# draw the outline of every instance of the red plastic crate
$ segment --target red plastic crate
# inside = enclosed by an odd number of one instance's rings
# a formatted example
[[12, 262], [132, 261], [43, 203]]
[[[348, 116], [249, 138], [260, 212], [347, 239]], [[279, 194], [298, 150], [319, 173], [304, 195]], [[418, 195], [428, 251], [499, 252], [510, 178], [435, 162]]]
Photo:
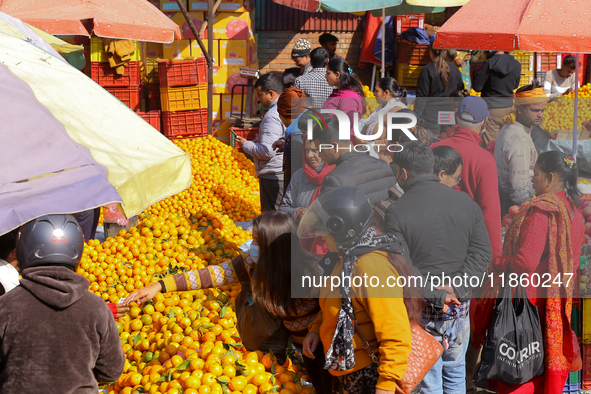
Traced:
[[428, 45], [421, 45], [410, 43], [406, 41], [400, 41], [398, 44], [398, 63], [408, 64], [413, 65], [428, 65], [431, 61], [429, 47]]
[[159, 110], [150, 110], [152, 111], [144, 112], [137, 112], [137, 114], [156, 129], [156, 130], [161, 131], [161, 111]]
[[109, 63], [91, 62], [91, 76], [93, 80], [103, 87], [120, 87], [139, 86], [141, 82], [140, 67], [140, 62], [136, 61], [132, 62], [129, 62], [126, 67], [123, 75], [116, 74], [115, 69], [110, 67]]
[[140, 111], [140, 86], [129, 86], [131, 87], [105, 88], [105, 89], [134, 111]]
[[422, 29], [424, 28], [424, 24], [425, 14], [421, 14], [401, 15], [396, 16], [396, 28], [397, 34], [400, 34], [406, 30], [412, 27], [416, 27]]
[[582, 349], [581, 354], [583, 362], [583, 365], [582, 369], [581, 374], [582, 390], [591, 390], [591, 344], [582, 344]]
[[181, 112], [163, 112], [162, 116], [163, 126], [162, 132], [165, 136], [170, 137], [189, 135], [207, 135], [207, 109], [200, 109], [195, 111]]
[[205, 58], [201, 58], [194, 60], [185, 60], [181, 61], [161, 60], [158, 63], [158, 69], [160, 84], [161, 86], [170, 87], [190, 86], [203, 83], [207, 83], [207, 64]]
[[536, 53], [536, 71], [541, 72], [550, 71], [556, 69], [560, 66], [559, 61], [560, 55], [556, 53]]
[[153, 85], [149, 84], [151, 85], [147, 85], [147, 90], [148, 108], [150, 111], [155, 110], [160, 110], [161, 108], [160, 89], [159, 85]]
[[[259, 127], [248, 128], [244, 128], [230, 127], [230, 146], [236, 148], [236, 144], [235, 137], [237, 136], [242, 137], [250, 141], [254, 140], [257, 136], [259, 131]], [[237, 148], [239, 151], [244, 152], [242, 148]]]

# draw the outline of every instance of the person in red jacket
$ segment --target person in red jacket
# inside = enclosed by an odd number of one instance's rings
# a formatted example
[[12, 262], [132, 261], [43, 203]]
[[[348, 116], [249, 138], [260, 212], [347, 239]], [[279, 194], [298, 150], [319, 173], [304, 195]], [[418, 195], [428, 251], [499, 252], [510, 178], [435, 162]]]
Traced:
[[[439, 146], [449, 146], [457, 150], [463, 158], [463, 165], [461, 172], [461, 179], [456, 188], [469, 194], [482, 210], [493, 253], [492, 258], [500, 255], [502, 251], [501, 228], [501, 209], [498, 185], [497, 167], [493, 156], [480, 146], [482, 142], [481, 135], [485, 130], [487, 122], [490, 116], [486, 102], [482, 98], [475, 96], [468, 96], [461, 101], [456, 114], [456, 123], [459, 127], [450, 138], [433, 144], [432, 148]], [[467, 394], [476, 393], [476, 387], [472, 381], [473, 376], [477, 370], [480, 356], [480, 349], [470, 346], [466, 354], [466, 374]], [[475, 315], [476, 302], [471, 302], [471, 318]], [[476, 288], [473, 296], [477, 300], [481, 292]]]

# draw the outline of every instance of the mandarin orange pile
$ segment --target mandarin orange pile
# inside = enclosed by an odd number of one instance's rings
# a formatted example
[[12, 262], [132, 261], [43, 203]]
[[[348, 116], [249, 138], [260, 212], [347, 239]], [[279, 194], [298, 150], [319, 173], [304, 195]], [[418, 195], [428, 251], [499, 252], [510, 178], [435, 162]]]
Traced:
[[236, 222], [243, 222], [251, 220], [260, 213], [260, 206], [259, 185], [253, 163], [235, 149], [219, 141], [211, 136], [201, 138], [173, 140], [173, 142], [191, 156], [193, 179], [191, 186], [186, 190], [157, 203], [148, 208], [147, 212], [162, 215], [168, 213], [181, 213], [188, 216], [203, 208], [225, 213], [232, 220]]
[[107, 301], [115, 303], [132, 292], [160, 280], [159, 276], [177, 270], [179, 266], [189, 269], [198, 269], [230, 260], [238, 254], [238, 246], [250, 239], [250, 233], [237, 226], [226, 216], [206, 209], [188, 218], [183, 216], [170, 214], [163, 216], [143, 214], [137, 228], [133, 227], [128, 231], [122, 229], [117, 237], [108, 239], [102, 244], [97, 240], [90, 240], [86, 248], [77, 272], [91, 281], [90, 290]]
[[[548, 104], [544, 116], [542, 123], [542, 127], [548, 131], [565, 130], [573, 130], [574, 108], [574, 93], [563, 96], [559, 99]], [[591, 84], [587, 84], [579, 88], [579, 97], [577, 119], [577, 130], [583, 130], [583, 122], [591, 120], [591, 91]]]
[[[252, 237], [250, 233], [235, 225], [234, 221], [248, 221], [260, 213], [259, 190], [253, 164], [242, 154], [210, 137], [196, 139], [174, 140], [175, 144], [190, 154], [193, 168], [193, 181], [190, 188], [149, 207], [139, 218], [139, 224], [101, 243], [97, 240], [89, 240], [77, 272], [90, 280], [90, 291], [113, 303], [165, 276], [222, 263], [242, 253], [238, 247]], [[142, 306], [132, 303], [129, 314], [119, 319], [117, 325], [126, 359], [123, 375], [117, 381], [104, 387], [109, 394], [260, 394], [269, 393], [292, 394], [310, 394], [315, 392], [301, 383], [309, 380], [299, 362], [295, 366], [289, 357], [284, 365], [279, 365], [272, 354], [246, 351], [242, 345], [236, 326], [234, 301], [240, 290], [240, 284], [221, 288], [177, 293], [158, 293], [154, 299]]]
[[376, 111], [379, 106], [376, 99], [374, 94], [367, 85], [363, 85], [363, 90], [365, 97], [366, 107], [366, 111], [364, 115], [361, 117], [364, 119], [368, 117], [374, 112]]
[[176, 293], [158, 294], [154, 300], [141, 308], [137, 306], [132, 307], [128, 316], [119, 319], [118, 324], [122, 346], [126, 354], [124, 372], [117, 382], [106, 387], [109, 394], [157, 393], [168, 394], [209, 394], [236, 393], [249, 394], [278, 393], [284, 394], [313, 393], [312, 389], [303, 386], [301, 380], [309, 379], [288, 359], [284, 365], [279, 365], [272, 354], [265, 355], [261, 352], [247, 352], [241, 344], [236, 327], [236, 317], [232, 307], [241, 286], [237, 285], [215, 289]]

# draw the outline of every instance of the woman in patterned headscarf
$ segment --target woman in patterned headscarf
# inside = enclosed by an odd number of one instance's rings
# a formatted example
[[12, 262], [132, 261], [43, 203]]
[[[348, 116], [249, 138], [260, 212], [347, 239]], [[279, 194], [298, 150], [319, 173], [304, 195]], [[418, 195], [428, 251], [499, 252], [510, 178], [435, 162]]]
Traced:
[[[560, 152], [551, 151], [540, 154], [534, 169], [533, 185], [536, 197], [522, 205], [508, 231], [504, 242], [502, 255], [494, 259], [490, 266], [491, 272], [505, 273], [507, 278], [515, 274], [526, 287], [528, 297], [537, 308], [544, 340], [544, 374], [520, 385], [508, 385], [497, 381], [499, 394], [509, 393], [530, 394], [536, 393], [561, 394], [569, 372], [579, 370], [582, 364], [576, 336], [571, 329], [571, 310], [577, 278], [576, 274], [579, 263], [581, 241], [585, 230], [583, 218], [577, 209], [579, 194], [577, 187], [577, 165], [574, 159]], [[476, 309], [476, 317], [475, 344], [483, 343], [492, 320], [494, 302], [501, 289], [499, 280], [487, 284]]]

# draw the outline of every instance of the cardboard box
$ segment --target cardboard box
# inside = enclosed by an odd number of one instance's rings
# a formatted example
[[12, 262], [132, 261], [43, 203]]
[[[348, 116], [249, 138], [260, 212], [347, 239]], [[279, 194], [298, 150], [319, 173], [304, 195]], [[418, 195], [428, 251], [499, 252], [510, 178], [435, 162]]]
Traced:
[[148, 42], [146, 44], [146, 57], [163, 58], [164, 53], [163, 50], [163, 44], [160, 44]]
[[[240, 67], [236, 66], [227, 66], [225, 67], [215, 67], [213, 73], [213, 93], [220, 94], [230, 94], [233, 86], [237, 84], [247, 84], [248, 80], [240, 76]], [[241, 94], [242, 92], [237, 87], [235, 94]]]
[[[191, 57], [196, 58], [203, 58], [205, 57], [197, 41], [198, 40], [191, 40]], [[220, 40], [214, 40], [213, 45], [213, 52], [212, 56], [214, 61], [214, 66], [220, 66], [219, 42]], [[208, 44], [207, 40], [203, 42], [207, 49]]]
[[[218, 12], [233, 12], [237, 13], [248, 12], [252, 10], [251, 4], [254, 5], [254, 0], [223, 0], [220, 4], [218, 8]], [[200, 11], [207, 12], [208, 8], [208, 0], [188, 0], [189, 6], [189, 11]]]
[[[186, 20], [183, 14], [179, 12], [174, 14], [171, 19], [180, 27], [181, 33], [183, 39], [196, 39]], [[205, 20], [203, 12], [189, 12], [189, 15], [197, 31], [199, 32]], [[206, 29], [202, 38], [207, 38], [207, 31]]]
[[230, 125], [229, 120], [225, 120], [221, 121], [218, 121], [214, 122], [214, 125], [215, 137], [219, 140], [229, 145], [230, 143]]
[[178, 41], [176, 40], [169, 44], [163, 44], [163, 58], [171, 60], [172, 59], [184, 59], [191, 58], [191, 53], [190, 40], [182, 40]]
[[214, 17], [213, 29], [214, 39], [223, 39], [246, 40], [253, 36], [251, 14], [247, 12], [241, 14], [221, 12]]
[[215, 120], [220, 120], [222, 119], [221, 100], [221, 95], [217, 94], [213, 94], [215, 95], [212, 95], [212, 118], [215, 122]]
[[237, 66], [246, 67], [246, 65], [253, 63], [257, 56], [256, 34], [247, 40], [220, 40], [219, 45], [219, 55], [220, 59], [219, 64], [221, 66]]
[[160, 0], [159, 4], [160, 6], [160, 10], [166, 12], [173, 12], [180, 11], [180, 9], [176, 0]]

